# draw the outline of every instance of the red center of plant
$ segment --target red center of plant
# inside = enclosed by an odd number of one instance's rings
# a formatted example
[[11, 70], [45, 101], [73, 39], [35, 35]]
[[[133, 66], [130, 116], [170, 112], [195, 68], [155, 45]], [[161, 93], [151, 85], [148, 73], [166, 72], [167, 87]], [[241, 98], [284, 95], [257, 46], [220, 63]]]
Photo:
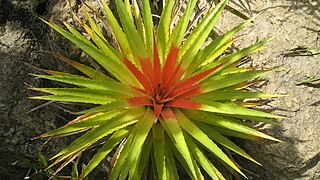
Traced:
[[157, 119], [161, 114], [163, 109], [169, 107], [197, 109], [201, 106], [200, 103], [192, 101], [191, 97], [202, 94], [199, 81], [206, 77], [221, 66], [224, 65], [223, 64], [202, 72], [196, 75], [182, 79], [185, 71], [181, 66], [181, 62], [177, 63], [179, 48], [172, 46], [162, 68], [161, 67], [157, 49], [155, 43], [154, 48], [154, 52], [153, 63], [151, 63], [150, 59], [140, 59], [141, 71], [135, 65], [125, 58], [124, 63], [137, 79], [144, 88], [134, 88], [140, 92], [141, 92], [141, 96], [139, 96], [128, 99], [131, 106], [149, 106], [153, 108]]

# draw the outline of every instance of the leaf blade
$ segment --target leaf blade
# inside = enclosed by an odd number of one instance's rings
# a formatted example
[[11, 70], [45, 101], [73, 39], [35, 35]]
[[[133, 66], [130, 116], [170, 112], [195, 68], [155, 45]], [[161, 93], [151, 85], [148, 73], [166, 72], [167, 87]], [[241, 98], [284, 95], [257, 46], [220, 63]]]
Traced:
[[268, 135], [258, 131], [241, 123], [239, 123], [230, 119], [220, 116], [218, 116], [212, 113], [208, 112], [204, 112], [189, 110], [188, 111], [184, 110], [183, 113], [192, 120], [199, 121], [210, 124], [220, 127], [228, 129], [241, 133], [243, 133], [257, 137], [271, 140], [279, 142], [281, 142], [281, 141]]
[[183, 157], [185, 161], [191, 172], [191, 175], [193, 179], [197, 179], [197, 175], [196, 170], [194, 166], [192, 158], [188, 148], [186, 142], [179, 124], [175, 118], [173, 113], [171, 109], [167, 108], [168, 109], [164, 109], [162, 115], [163, 119], [161, 118], [160, 117], [160, 121], [162, 125], [168, 134], [172, 137], [172, 142], [173, 140], [174, 144], [179, 151]]
[[166, 2], [165, 0], [165, 5], [161, 15], [158, 27], [157, 36], [156, 41], [157, 39], [157, 45], [159, 53], [160, 62], [163, 63], [166, 55], [165, 56], [166, 50], [166, 45], [169, 38], [170, 27], [171, 15], [174, 4], [174, 0], [167, 0]]
[[[42, 19], [43, 21], [58, 32], [63, 36], [68, 39], [79, 47], [94, 59], [120, 81], [122, 82], [131, 83], [136, 83], [136, 81], [134, 78], [124, 66], [123, 64], [115, 61], [111, 59], [105, 55], [98, 49], [92, 44], [88, 44], [80, 39], [77, 38], [62, 28], [57, 25], [53, 23], [50, 23]], [[124, 74], [126, 74], [126, 77], [124, 77]]]
[[161, 126], [160, 124], [155, 124], [152, 129], [153, 135], [153, 145], [155, 161], [157, 169], [157, 173], [158, 177], [159, 180], [166, 179], [166, 172], [165, 157], [165, 149], [164, 134], [164, 130]]
[[227, 138], [222, 135], [213, 129], [206, 126], [207, 125], [201, 124], [200, 123], [196, 125], [212, 139], [216, 141], [218, 143], [222, 145], [240, 155], [261, 166], [262, 166], [260, 163], [255, 160], [243, 150], [238, 146]]
[[180, 49], [178, 59], [181, 59], [183, 56], [182, 67], [183, 69], [187, 69], [190, 65], [199, 50], [213, 28], [220, 17], [224, 8], [229, 0], [224, 0], [219, 3], [211, 10], [207, 13], [205, 17], [199, 22], [195, 28], [191, 33], [187, 39], [183, 44]]
[[107, 156], [118, 143], [129, 134], [129, 131], [125, 129], [121, 129], [117, 131], [108, 139], [108, 140], [99, 150], [89, 162], [85, 169], [83, 170], [78, 179], [78, 180], [82, 179], [88, 175], [103, 159]]
[[202, 131], [180, 111], [178, 109], [174, 109], [174, 112], [176, 116], [180, 126], [194, 138], [208, 149], [212, 153], [239, 173], [243, 176], [246, 177], [242, 172], [218, 146]]
[[130, 146], [125, 145], [124, 149], [121, 151], [126, 151], [125, 155], [120, 154], [120, 157], [118, 158], [114, 167], [111, 174], [110, 179], [117, 179], [119, 175], [119, 179], [125, 179], [129, 171], [130, 167], [136, 156], [139, 151], [139, 149], [143, 144], [152, 127], [152, 125], [154, 121], [154, 114], [150, 108], [148, 108], [143, 119], [139, 121], [138, 122], [136, 126], [137, 130], [136, 131], [132, 136], [133, 138]]
[[54, 76], [44, 75], [32, 74], [32, 75], [37, 77], [46, 79], [74, 85], [81, 87], [84, 87], [89, 89], [98, 90], [104, 90], [114, 92], [118, 92], [132, 96], [137, 95], [133, 88], [127, 85], [114, 81], [93, 80], [91, 79], [79, 76], [67, 75], [58, 75]]
[[218, 171], [204, 154], [199, 148], [193, 141], [190, 137], [190, 136], [185, 133], [186, 140], [192, 154], [195, 159], [203, 168], [213, 180], [222, 180], [224, 179], [220, 172]]
[[268, 94], [257, 92], [248, 91], [230, 90], [214, 90], [214, 91], [196, 96], [200, 98], [216, 101], [219, 100], [229, 100], [236, 99], [238, 100], [250, 98], [269, 98], [280, 97], [284, 95], [274, 94]]
[[98, 140], [118, 130], [128, 126], [132, 124], [136, 123], [136, 120], [131, 121], [133, 120], [119, 119], [121, 120], [113, 121], [109, 121], [89, 131], [85, 134], [76, 140], [57, 154], [50, 159], [56, 159], [57, 157], [59, 161], [60, 161], [75, 153], [84, 149], [91, 145]]

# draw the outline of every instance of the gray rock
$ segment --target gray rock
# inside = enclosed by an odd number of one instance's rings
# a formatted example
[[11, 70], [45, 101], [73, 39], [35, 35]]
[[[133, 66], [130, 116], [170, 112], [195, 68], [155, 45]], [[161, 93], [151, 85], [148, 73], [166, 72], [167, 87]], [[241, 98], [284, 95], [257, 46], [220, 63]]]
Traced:
[[65, 140], [61, 139], [58, 143], [50, 143], [42, 148], [41, 147], [45, 140], [35, 141], [30, 141], [31, 138], [54, 128], [66, 122], [61, 118], [62, 112], [56, 108], [46, 106], [35, 111], [29, 113], [27, 112], [40, 105], [45, 102], [28, 100], [28, 96], [34, 95], [34, 93], [27, 89], [30, 85], [35, 86], [43, 86], [44, 81], [33, 78], [29, 73], [35, 73], [35, 70], [31, 68], [28, 64], [39, 66], [45, 68], [55, 68], [57, 65], [50, 57], [37, 52], [38, 50], [43, 49], [49, 50], [48, 44], [45, 40], [46, 38], [45, 34], [48, 29], [37, 17], [43, 13], [47, 1], [9, 1], [0, 1], [0, 75], [1, 79], [0, 88], [1, 95], [0, 96], [0, 179], [22, 179], [27, 173], [32, 164], [36, 159], [36, 149], [42, 150], [49, 156], [51, 156], [65, 145]]

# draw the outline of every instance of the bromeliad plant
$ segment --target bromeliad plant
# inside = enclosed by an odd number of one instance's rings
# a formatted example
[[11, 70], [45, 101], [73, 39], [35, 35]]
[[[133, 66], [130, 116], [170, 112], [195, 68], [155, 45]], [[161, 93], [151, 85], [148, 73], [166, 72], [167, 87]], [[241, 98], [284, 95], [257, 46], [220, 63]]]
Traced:
[[204, 172], [213, 179], [225, 179], [206, 154], [211, 153], [229, 170], [237, 172], [245, 177], [239, 166], [230, 155], [230, 150], [258, 164], [254, 159], [226, 137], [230, 136], [248, 139], [262, 138], [280, 141], [245, 124], [243, 120], [251, 120], [270, 123], [270, 118], [282, 118], [279, 116], [252, 109], [257, 103], [248, 102], [244, 99], [270, 98], [278, 96], [250, 91], [247, 87], [254, 83], [254, 79], [271, 72], [270, 70], [258, 70], [237, 66], [242, 58], [261, 48], [270, 39], [267, 39], [229, 55], [222, 54], [234, 41], [234, 35], [253, 19], [247, 20], [226, 33], [216, 38], [207, 46], [202, 49], [203, 45], [227, 4], [227, 0], [222, 1], [209, 11], [186, 38], [185, 35], [189, 25], [189, 21], [197, 0], [189, 0], [183, 15], [177, 23], [173, 23], [173, 9], [175, 1], [171, 0], [166, 1], [159, 23], [155, 28], [148, 0], [142, 0], [140, 5], [136, 0], [128, 1], [115, 0], [121, 26], [104, 0], [100, 2], [106, 18], [101, 17], [101, 22], [106, 24], [113, 35], [116, 45], [112, 46], [106, 39], [95, 21], [88, 14], [87, 18], [88, 24], [78, 20], [89, 36], [89, 40], [73, 27], [65, 22], [66, 30], [53, 23], [45, 22], [65, 37], [74, 43], [101, 65], [110, 74], [110, 77], [99, 71], [56, 54], [55, 55], [84, 74], [83, 76], [54, 71], [44, 70], [50, 75], [34, 75], [42, 78], [74, 85], [74, 88], [31, 88], [51, 95], [31, 97], [35, 99], [96, 104], [96, 107], [80, 112], [78, 118], [57, 129], [36, 138], [41, 138], [87, 131], [83, 135], [53, 157], [54, 161], [49, 167], [62, 163], [58, 171], [76, 158], [83, 152], [95, 146], [102, 146], [84, 169], [78, 179], [84, 178], [108, 155], [113, 156], [109, 179], [140, 179], [148, 163], [152, 165], [155, 179], [178, 179], [177, 161], [192, 179], [204, 179]]

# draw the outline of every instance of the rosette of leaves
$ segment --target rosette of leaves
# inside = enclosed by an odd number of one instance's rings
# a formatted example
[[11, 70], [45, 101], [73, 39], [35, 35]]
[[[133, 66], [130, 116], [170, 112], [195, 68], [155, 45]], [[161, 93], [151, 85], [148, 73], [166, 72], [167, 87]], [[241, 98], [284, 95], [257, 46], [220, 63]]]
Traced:
[[140, 5], [136, 0], [128, 1], [115, 0], [119, 21], [115, 17], [105, 1], [100, 1], [104, 15], [100, 20], [107, 25], [115, 40], [115, 46], [107, 41], [94, 19], [87, 13], [87, 24], [79, 20], [90, 39], [65, 22], [65, 29], [53, 23], [45, 22], [84, 51], [103, 67], [110, 75], [56, 54], [55, 55], [81, 72], [83, 76], [61, 72], [45, 70], [48, 75], [34, 75], [37, 77], [74, 85], [72, 88], [31, 88], [52, 95], [30, 97], [34, 99], [68, 102], [78, 102], [98, 105], [93, 108], [78, 113], [79, 117], [64, 126], [37, 137], [42, 138], [87, 131], [50, 160], [55, 160], [48, 168], [61, 163], [56, 172], [75, 159], [83, 152], [99, 144], [99, 149], [81, 173], [78, 179], [86, 177], [107, 155], [112, 156], [112, 168], [108, 179], [140, 179], [145, 171], [147, 164], [155, 179], [179, 179], [177, 166], [182, 167], [192, 179], [204, 179], [204, 174], [214, 179], [225, 179], [207, 155], [211, 154], [228, 169], [246, 177], [232, 157], [230, 151], [259, 164], [243, 150], [228, 138], [229, 136], [247, 139], [255, 139], [262, 138], [276, 141], [280, 141], [245, 124], [243, 120], [272, 123], [269, 118], [281, 118], [280, 116], [252, 109], [258, 103], [246, 102], [247, 98], [254, 99], [275, 97], [279, 95], [259, 93], [246, 89], [255, 81], [251, 81], [272, 71], [268, 70], [258, 70], [238, 66], [242, 58], [261, 48], [269, 39], [264, 40], [226, 56], [222, 53], [233, 44], [236, 33], [253, 19], [247, 20], [215, 39], [204, 48], [203, 45], [222, 13], [228, 1], [223, 0], [208, 11], [187, 37], [185, 36], [193, 10], [198, 0], [189, 0], [185, 10], [177, 23], [172, 23], [175, 0], [166, 0], [158, 25], [154, 25], [149, 0], [142, 0]]

